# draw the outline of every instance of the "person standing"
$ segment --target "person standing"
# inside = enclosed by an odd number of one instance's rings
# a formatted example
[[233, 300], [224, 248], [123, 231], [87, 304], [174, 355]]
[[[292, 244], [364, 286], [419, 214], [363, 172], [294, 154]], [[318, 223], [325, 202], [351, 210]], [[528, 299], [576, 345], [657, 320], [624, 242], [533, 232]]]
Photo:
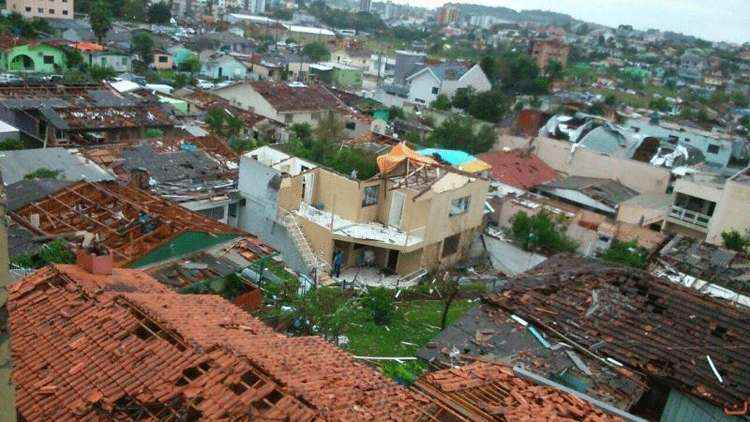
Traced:
[[342, 251], [338, 250], [334, 252], [333, 263], [333, 267], [332, 276], [335, 277], [340, 277], [342, 264], [343, 262], [343, 255]]

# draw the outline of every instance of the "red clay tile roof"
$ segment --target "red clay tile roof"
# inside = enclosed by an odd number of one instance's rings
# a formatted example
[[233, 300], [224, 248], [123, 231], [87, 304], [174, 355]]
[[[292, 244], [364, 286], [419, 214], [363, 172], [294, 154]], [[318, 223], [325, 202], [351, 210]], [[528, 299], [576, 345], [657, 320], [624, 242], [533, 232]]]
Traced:
[[425, 375], [417, 381], [415, 386], [430, 396], [437, 398], [471, 420], [490, 420], [511, 421], [530, 420], [549, 421], [558, 420], [597, 421], [617, 421], [622, 419], [607, 414], [582, 399], [551, 387], [537, 385], [515, 375], [512, 368], [496, 363], [476, 362], [462, 367], [445, 369]]
[[[632, 369], [666, 381], [677, 388], [730, 410], [747, 409], [750, 398], [750, 339], [747, 335], [750, 310], [631, 268], [609, 266], [601, 262], [567, 255], [557, 255], [529, 272], [509, 282], [501, 292], [489, 296], [488, 300], [508, 312], [515, 314], [544, 328], [552, 327], [568, 338], [573, 338], [583, 347], [603, 357], [610, 357]], [[711, 367], [708, 356], [721, 376], [721, 381]]]
[[25, 420], [133, 420], [137, 419], [238, 420], [416, 420], [420, 416], [445, 414], [446, 410], [420, 393], [400, 387], [372, 368], [356, 362], [348, 354], [317, 337], [287, 338], [216, 295], [182, 295], [170, 292], [158, 282], [135, 270], [115, 269], [112, 276], [94, 276], [75, 266], [58, 265], [41, 269], [9, 288], [8, 311], [18, 410]]
[[481, 154], [477, 157], [488, 164], [492, 167], [492, 177], [496, 180], [505, 184], [521, 189], [527, 190], [539, 185], [556, 179], [557, 175], [555, 171], [535, 155], [526, 153], [520, 150], [514, 150], [510, 151], [494, 151]]
[[300, 111], [325, 111], [335, 109], [339, 104], [339, 100], [327, 90], [316, 85], [292, 86], [286, 83], [266, 81], [249, 82], [253, 89], [261, 95], [279, 112]]

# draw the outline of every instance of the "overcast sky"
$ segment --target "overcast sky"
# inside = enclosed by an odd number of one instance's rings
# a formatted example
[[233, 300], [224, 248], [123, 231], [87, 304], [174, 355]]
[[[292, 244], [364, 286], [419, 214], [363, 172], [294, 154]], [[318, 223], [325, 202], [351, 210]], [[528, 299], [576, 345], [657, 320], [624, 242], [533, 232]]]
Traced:
[[[469, 0], [450, 0], [454, 2], [481, 4], [491, 6], [504, 6], [518, 10], [529, 9], [549, 10], [568, 14], [578, 19], [613, 26], [621, 24], [630, 24], [639, 29], [654, 28], [664, 30], [670, 30], [696, 36], [713, 41], [727, 41], [741, 43], [750, 42], [750, 0]], [[447, 0], [393, 0], [398, 3], [419, 5], [425, 7], [439, 7]]]

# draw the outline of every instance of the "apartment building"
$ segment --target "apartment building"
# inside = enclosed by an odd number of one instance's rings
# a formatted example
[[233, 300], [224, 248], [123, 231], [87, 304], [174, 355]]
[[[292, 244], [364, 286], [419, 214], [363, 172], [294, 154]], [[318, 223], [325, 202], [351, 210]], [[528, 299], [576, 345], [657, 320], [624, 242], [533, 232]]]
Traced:
[[373, 178], [359, 179], [293, 156], [273, 147], [264, 147], [245, 154], [241, 160], [239, 190], [254, 212], [240, 215], [240, 227], [256, 234], [283, 252], [287, 262], [304, 266], [303, 270], [327, 272], [336, 254], [342, 254], [342, 278], [347, 281], [368, 275], [379, 274], [394, 281], [410, 279], [414, 276], [454, 264], [464, 258], [464, 253], [482, 225], [486, 195], [489, 189], [489, 181], [437, 164], [430, 158], [420, 156], [401, 144], [377, 159], [380, 172]]
[[743, 234], [750, 228], [750, 215], [747, 211], [750, 204], [750, 168], [746, 168], [729, 178], [724, 178], [718, 175], [709, 173], [698, 173], [686, 176], [676, 181], [674, 185], [675, 198], [667, 216], [664, 231], [688, 236], [720, 246], [723, 242], [722, 237], [723, 232], [735, 230]]
[[74, 19], [74, 6], [75, 0], [8, 0], [6, 3], [6, 11], [18, 13], [27, 18], [45, 18], [70, 19]]

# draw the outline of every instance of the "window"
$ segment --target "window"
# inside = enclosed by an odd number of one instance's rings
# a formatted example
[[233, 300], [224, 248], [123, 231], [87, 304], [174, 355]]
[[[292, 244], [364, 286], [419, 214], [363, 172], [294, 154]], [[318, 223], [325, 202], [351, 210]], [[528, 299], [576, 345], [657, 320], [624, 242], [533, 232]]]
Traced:
[[62, 13], [64, 15], [68, 15], [68, 10], [63, 10]]
[[347, 122], [345, 126], [347, 130], [355, 130], [356, 128], [356, 124], [357, 123], [349, 121], [351, 122]]
[[209, 209], [197, 210], [198, 213], [209, 218], [220, 220], [224, 220], [224, 209], [223, 205], [218, 207], [210, 208]]
[[30, 7], [25, 7], [25, 11], [27, 12], [31, 12], [32, 8]]
[[709, 144], [707, 148], [707, 152], [713, 154], [718, 154], [719, 152], [720, 147], [718, 146], [719, 145]]
[[55, 10], [53, 9], [49, 9], [49, 14], [55, 14]]
[[121, 65], [126, 66], [128, 63], [128, 57], [123, 56], [121, 59]]
[[106, 57], [102, 57], [100, 58], [101, 66], [106, 66], [107, 64], [107, 59]]
[[37, 11], [40, 14], [44, 14], [44, 9], [42, 8], [38, 8]]
[[44, 56], [43, 57], [43, 63], [46, 64], [54, 64], [54, 57], [52, 56], [46, 55]]
[[321, 119], [321, 113], [315, 112], [317, 113], [312, 113], [311, 116], [312, 119], [317, 121]]
[[65, 138], [65, 134], [64, 131], [60, 130], [61, 129], [56, 129], [55, 132], [55, 138], [58, 139], [63, 139]]
[[459, 198], [452, 200], [451, 205], [451, 209], [449, 215], [451, 217], [463, 214], [467, 212], [469, 208], [470, 197], [465, 197]]
[[676, 145], [678, 142], [678, 137], [673, 135], [669, 135], [668, 142], [671, 144]]
[[424, 104], [426, 103], [425, 100], [424, 100], [420, 98], [415, 98], [415, 102], [422, 103], [420, 104]]
[[285, 122], [285, 123], [289, 124], [293, 122], [293, 115], [291, 114], [287, 114], [284, 116]]
[[431, 91], [433, 95], [438, 95], [439, 91], [439, 88], [437, 87], [433, 87]]
[[454, 254], [458, 251], [460, 240], [460, 233], [455, 235], [451, 236], [444, 239], [443, 244], [442, 257], [444, 258]]
[[228, 208], [229, 214], [229, 216], [235, 218], [238, 216], [238, 203], [232, 203], [230, 204], [229, 205], [229, 210]]
[[168, 56], [161, 55], [158, 59], [159, 63], [167, 63], [168, 61]]
[[362, 206], [364, 207], [373, 205], [377, 204], [378, 200], [379, 192], [379, 186], [369, 186], [364, 188], [363, 195]]

